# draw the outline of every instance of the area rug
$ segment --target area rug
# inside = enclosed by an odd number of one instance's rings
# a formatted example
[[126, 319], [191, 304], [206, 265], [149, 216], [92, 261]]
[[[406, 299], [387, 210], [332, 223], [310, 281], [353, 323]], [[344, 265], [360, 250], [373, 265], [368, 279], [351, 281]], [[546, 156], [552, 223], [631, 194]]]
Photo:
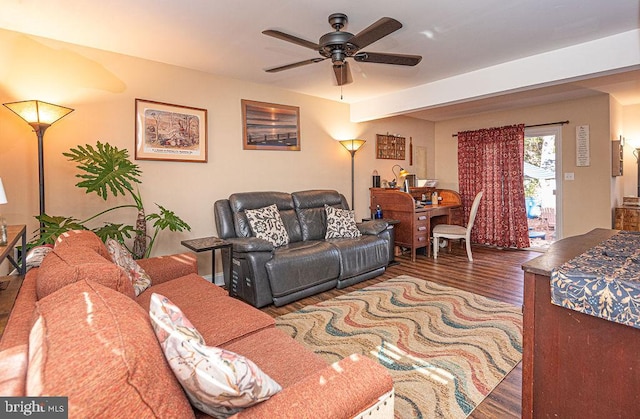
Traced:
[[517, 364], [522, 359], [522, 319], [521, 308], [464, 291], [408, 276], [400, 276], [276, 318], [276, 326], [330, 362], [334, 362], [353, 353], [359, 353], [373, 358], [388, 369], [393, 378], [395, 391], [395, 417], [400, 418], [466, 418]]

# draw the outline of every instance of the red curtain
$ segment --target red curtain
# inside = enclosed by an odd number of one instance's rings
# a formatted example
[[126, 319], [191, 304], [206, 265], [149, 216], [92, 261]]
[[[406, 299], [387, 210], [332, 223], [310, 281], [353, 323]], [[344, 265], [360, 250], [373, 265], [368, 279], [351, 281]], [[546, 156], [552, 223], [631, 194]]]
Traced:
[[458, 133], [458, 167], [460, 191], [465, 215], [465, 224], [475, 195], [480, 191], [485, 191], [477, 215], [471, 237], [473, 242], [502, 247], [526, 248], [530, 245], [529, 240], [523, 181], [524, 139], [524, 124], [462, 132]]

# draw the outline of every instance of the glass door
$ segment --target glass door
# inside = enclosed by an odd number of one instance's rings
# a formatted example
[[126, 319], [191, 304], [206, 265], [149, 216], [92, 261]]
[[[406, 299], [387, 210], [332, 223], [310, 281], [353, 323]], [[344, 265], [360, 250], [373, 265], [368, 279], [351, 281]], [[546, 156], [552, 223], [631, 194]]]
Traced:
[[559, 204], [561, 200], [561, 182], [557, 182], [559, 172], [561, 174], [559, 151], [561, 128], [556, 126], [545, 127], [527, 128], [525, 134], [524, 179], [525, 198], [530, 240], [532, 249], [544, 250], [552, 243], [560, 238], [560, 228], [559, 223], [561, 208]]

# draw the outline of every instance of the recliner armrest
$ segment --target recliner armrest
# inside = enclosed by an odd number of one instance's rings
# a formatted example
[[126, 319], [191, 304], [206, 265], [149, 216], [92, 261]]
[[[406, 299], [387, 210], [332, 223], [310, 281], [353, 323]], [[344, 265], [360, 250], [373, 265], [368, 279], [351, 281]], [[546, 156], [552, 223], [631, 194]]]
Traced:
[[239, 252], [244, 253], [264, 251], [265, 252], [272, 252], [274, 249], [274, 245], [266, 240], [255, 237], [249, 237], [247, 238], [230, 238], [226, 239], [227, 242], [232, 243], [234, 252]]
[[379, 220], [370, 220], [357, 224], [358, 228], [362, 234], [372, 235], [376, 235], [383, 231], [387, 229], [388, 225], [387, 221]]
[[343, 418], [352, 418], [357, 414], [377, 402], [379, 397], [393, 389], [393, 381], [387, 370], [376, 362], [364, 356], [354, 354], [335, 363], [285, 388], [279, 393], [267, 400], [238, 413], [233, 418], [249, 418], [322, 417], [338, 419]]

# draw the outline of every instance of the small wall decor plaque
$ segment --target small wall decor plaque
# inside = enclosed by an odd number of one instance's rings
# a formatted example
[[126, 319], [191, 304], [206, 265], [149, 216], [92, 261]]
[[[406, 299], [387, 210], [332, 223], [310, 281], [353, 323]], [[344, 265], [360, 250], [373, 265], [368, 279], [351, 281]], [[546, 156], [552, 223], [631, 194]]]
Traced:
[[135, 160], [158, 160], [192, 162], [207, 162], [207, 110], [196, 108], [140, 99], [135, 99], [135, 106]]
[[590, 140], [589, 125], [581, 125], [576, 127], [576, 166], [590, 166]]
[[385, 135], [377, 134], [376, 149], [376, 159], [386, 159], [405, 160], [405, 138], [387, 134]]

